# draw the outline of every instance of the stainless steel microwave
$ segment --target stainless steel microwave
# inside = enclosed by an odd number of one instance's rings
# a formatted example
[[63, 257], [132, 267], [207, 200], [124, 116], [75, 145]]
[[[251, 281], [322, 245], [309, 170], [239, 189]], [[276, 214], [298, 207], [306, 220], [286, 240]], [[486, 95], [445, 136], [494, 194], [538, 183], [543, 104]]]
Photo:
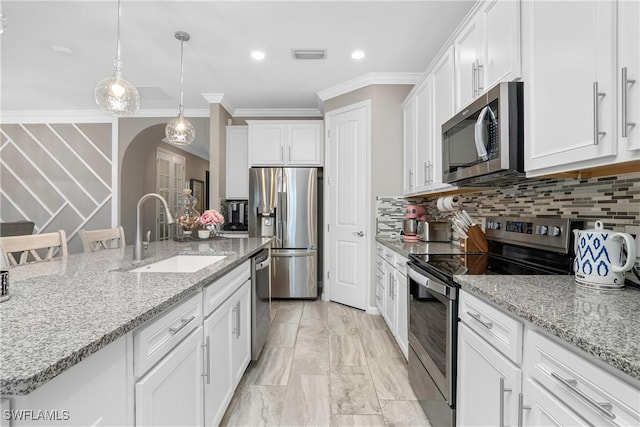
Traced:
[[509, 183], [524, 177], [523, 118], [523, 82], [505, 82], [497, 85], [487, 91], [466, 108], [442, 125], [443, 181], [460, 186], [484, 186]]

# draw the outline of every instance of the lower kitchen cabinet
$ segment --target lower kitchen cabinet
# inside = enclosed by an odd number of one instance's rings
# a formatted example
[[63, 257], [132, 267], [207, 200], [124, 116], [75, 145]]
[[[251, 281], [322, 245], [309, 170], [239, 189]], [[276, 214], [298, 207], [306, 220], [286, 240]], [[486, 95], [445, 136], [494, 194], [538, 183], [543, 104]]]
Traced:
[[205, 360], [206, 370], [205, 374], [204, 398], [206, 403], [204, 411], [205, 417], [205, 425], [210, 426], [218, 425], [223, 416], [238, 383], [249, 363], [251, 354], [250, 341], [250, 281], [246, 281], [232, 296], [218, 307], [204, 322]]
[[568, 407], [561, 402], [551, 393], [532, 379], [527, 379], [524, 384], [523, 395], [527, 397], [527, 402], [522, 409], [523, 425], [530, 426], [587, 426], [592, 424], [588, 423], [582, 418]]
[[143, 426], [165, 426], [180, 425], [197, 426], [203, 424], [202, 351], [202, 327], [200, 326], [179, 344], [135, 385], [136, 411], [136, 425]]
[[518, 396], [521, 391], [521, 370], [498, 351], [464, 324], [459, 323], [458, 340], [457, 425], [462, 426], [478, 425], [493, 426], [516, 425], [517, 415]]

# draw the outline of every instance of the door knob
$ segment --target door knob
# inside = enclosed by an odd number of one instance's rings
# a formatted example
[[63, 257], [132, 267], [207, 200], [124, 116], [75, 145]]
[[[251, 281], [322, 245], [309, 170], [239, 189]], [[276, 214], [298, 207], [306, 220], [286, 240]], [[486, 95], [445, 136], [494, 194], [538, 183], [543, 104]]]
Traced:
[[352, 234], [355, 236], [362, 237], [364, 236], [364, 232], [362, 231], [358, 231], [360, 232], [353, 232]]

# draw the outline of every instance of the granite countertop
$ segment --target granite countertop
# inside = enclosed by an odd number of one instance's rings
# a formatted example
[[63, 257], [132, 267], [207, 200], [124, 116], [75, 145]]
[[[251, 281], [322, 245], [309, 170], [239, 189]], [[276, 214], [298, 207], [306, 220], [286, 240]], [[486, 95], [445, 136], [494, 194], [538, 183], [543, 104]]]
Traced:
[[394, 251], [408, 258], [409, 254], [460, 254], [460, 247], [451, 243], [442, 242], [424, 242], [420, 241], [416, 242], [404, 242], [401, 238], [381, 237], [376, 237], [376, 241], [388, 247]]
[[463, 289], [493, 302], [505, 310], [530, 322], [542, 330], [578, 348], [635, 379], [640, 381], [640, 290], [628, 287], [621, 291], [602, 291], [589, 289], [576, 285], [574, 276], [486, 276], [458, 275], [453, 278]]
[[[0, 304], [1, 327], [0, 348], [0, 394], [5, 395], [26, 394], [178, 302], [199, 292], [201, 288], [235, 268], [263, 247], [268, 246], [271, 240], [262, 238], [220, 239], [191, 243], [168, 241], [150, 244], [143, 260], [133, 261], [133, 247], [82, 254], [69, 255], [65, 260], [48, 261], [10, 268], [11, 299]], [[194, 255], [228, 255], [224, 259], [193, 273], [132, 273], [128, 270], [179, 254]]]

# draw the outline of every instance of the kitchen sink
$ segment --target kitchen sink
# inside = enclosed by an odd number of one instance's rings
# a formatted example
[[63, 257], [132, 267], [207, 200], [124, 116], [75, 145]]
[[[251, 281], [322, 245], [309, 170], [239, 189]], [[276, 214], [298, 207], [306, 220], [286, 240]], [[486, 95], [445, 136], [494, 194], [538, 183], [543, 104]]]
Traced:
[[132, 272], [139, 273], [143, 272], [154, 273], [162, 272], [167, 273], [190, 273], [195, 272], [227, 257], [226, 255], [209, 255], [205, 256], [191, 255], [178, 255], [160, 261], [137, 268], [129, 271]]

